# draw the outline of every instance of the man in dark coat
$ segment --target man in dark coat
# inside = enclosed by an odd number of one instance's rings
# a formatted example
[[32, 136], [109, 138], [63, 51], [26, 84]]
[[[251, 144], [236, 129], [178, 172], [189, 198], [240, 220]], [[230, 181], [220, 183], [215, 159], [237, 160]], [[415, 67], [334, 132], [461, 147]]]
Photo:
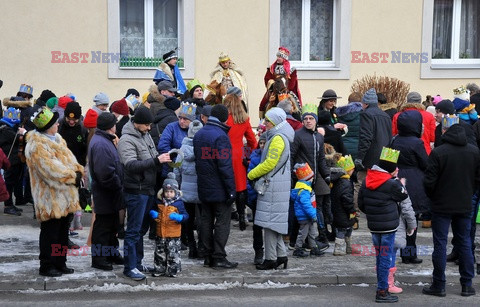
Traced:
[[118, 218], [119, 210], [123, 202], [123, 170], [117, 150], [113, 142], [116, 138], [116, 118], [114, 114], [106, 112], [102, 112], [98, 117], [97, 122], [97, 128], [94, 135], [91, 140], [89, 146], [88, 157], [90, 173], [92, 180], [92, 191], [94, 203], [94, 210], [96, 217], [93, 225], [92, 238], [92, 267], [104, 270], [113, 270], [112, 262], [116, 264], [123, 264], [123, 259], [120, 255], [118, 249], [119, 243], [117, 237], [117, 232], [119, 220]]
[[236, 193], [231, 153], [232, 149], [228, 134], [229, 127], [224, 124], [228, 118], [228, 109], [222, 105], [216, 105], [212, 108], [208, 123], [195, 134], [193, 141], [199, 198], [203, 205], [201, 216], [201, 228], [200, 235], [206, 250], [204, 265], [217, 268], [235, 268], [239, 263], [227, 261], [225, 247], [230, 233], [231, 205], [235, 199]]
[[454, 116], [444, 117], [442, 124], [442, 145], [434, 148], [429, 157], [424, 180], [425, 191], [432, 201], [432, 226], [434, 249], [432, 255], [433, 269], [433, 282], [431, 286], [423, 289], [424, 294], [439, 296], [445, 296], [445, 288], [446, 246], [450, 225], [456, 239], [453, 243], [458, 252], [460, 261], [459, 265], [460, 279], [462, 287], [461, 296], [475, 295], [475, 290], [472, 286], [472, 280], [474, 276], [474, 265], [470, 232], [471, 228], [472, 206], [472, 196], [478, 189], [480, 185], [480, 157], [478, 148], [468, 143], [464, 128], [458, 124], [458, 117]]

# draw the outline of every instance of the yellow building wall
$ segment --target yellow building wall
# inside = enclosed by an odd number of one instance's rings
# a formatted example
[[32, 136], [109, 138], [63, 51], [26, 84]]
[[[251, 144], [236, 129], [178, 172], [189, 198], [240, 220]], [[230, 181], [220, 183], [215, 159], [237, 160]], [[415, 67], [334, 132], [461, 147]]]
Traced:
[[[0, 78], [5, 82], [0, 91], [0, 97], [15, 95], [21, 83], [31, 84], [34, 88], [34, 98], [38, 97], [42, 90], [48, 88], [58, 95], [73, 92], [83, 107], [83, 114], [92, 104], [92, 98], [99, 90], [107, 93], [112, 101], [120, 99], [131, 86], [144, 93], [152, 82], [148, 79], [109, 79], [107, 63], [52, 63], [52, 51], [56, 50], [69, 53], [98, 51], [109, 52], [107, 45], [107, 2], [98, 0], [75, 1], [71, 0], [51, 0], [45, 1], [18, 0], [14, 1], [0, 1], [0, 11], [4, 13], [0, 21]], [[202, 0], [195, 3], [195, 77], [205, 83], [209, 81], [209, 74], [215, 66], [220, 52], [226, 52], [245, 74], [249, 88], [249, 106], [253, 126], [258, 123], [258, 105], [265, 91], [263, 77], [269, 62], [268, 46], [269, 30], [269, 1], [248, 0], [236, 1]], [[422, 22], [423, 1], [413, 0], [352, 0], [351, 50], [370, 53], [396, 50], [404, 52], [421, 52]], [[334, 88], [338, 95], [345, 98], [339, 100], [339, 104], [345, 104], [354, 80], [374, 73], [398, 78], [410, 84], [412, 90], [417, 91], [423, 96], [430, 94], [451, 98], [453, 88], [466, 83], [480, 81], [467, 79], [420, 79], [420, 63], [352, 63], [350, 67], [350, 80], [300, 80], [299, 84], [304, 103], [318, 103], [318, 97], [328, 88]]]

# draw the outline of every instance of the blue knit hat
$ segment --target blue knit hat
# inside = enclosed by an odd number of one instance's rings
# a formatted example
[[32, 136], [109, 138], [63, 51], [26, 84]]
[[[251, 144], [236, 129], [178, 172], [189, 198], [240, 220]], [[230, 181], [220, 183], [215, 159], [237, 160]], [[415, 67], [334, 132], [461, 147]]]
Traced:
[[364, 95], [362, 99], [362, 102], [366, 104], [377, 104], [378, 102], [378, 98], [376, 92], [374, 88], [370, 88]]

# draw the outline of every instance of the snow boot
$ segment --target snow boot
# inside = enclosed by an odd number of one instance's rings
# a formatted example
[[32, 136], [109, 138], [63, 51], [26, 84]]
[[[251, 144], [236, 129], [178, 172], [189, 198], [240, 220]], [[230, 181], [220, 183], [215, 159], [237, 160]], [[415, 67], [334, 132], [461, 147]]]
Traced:
[[395, 280], [394, 276], [397, 269], [396, 267], [393, 267], [389, 269], [388, 282], [389, 287], [388, 290], [389, 292], [394, 294], [398, 294], [403, 292], [403, 289], [395, 285]]
[[351, 237], [345, 237], [346, 249], [346, 254], [352, 254], [351, 239]]
[[346, 244], [344, 239], [335, 238], [335, 245], [333, 255], [336, 256], [345, 256], [346, 254]]

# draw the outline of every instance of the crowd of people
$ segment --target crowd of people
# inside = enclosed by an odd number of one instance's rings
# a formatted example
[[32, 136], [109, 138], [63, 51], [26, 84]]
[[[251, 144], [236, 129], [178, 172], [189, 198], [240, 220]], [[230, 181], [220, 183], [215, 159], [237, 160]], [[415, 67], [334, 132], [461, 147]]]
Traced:
[[[205, 267], [225, 269], [236, 267], [239, 263], [228, 261], [226, 248], [233, 218], [241, 232], [253, 221], [253, 262], [258, 270], [287, 268], [289, 248], [295, 257], [322, 256], [334, 240], [334, 256], [343, 256], [357, 252], [351, 247], [360, 212], [366, 215], [373, 244], [377, 250], [376, 265], [378, 283], [376, 302], [396, 302], [399, 298], [390, 294], [403, 292], [395, 283], [397, 249], [404, 264], [417, 264], [423, 261], [417, 257], [415, 241], [419, 220], [431, 225], [433, 236], [433, 283], [422, 291], [427, 295], [445, 296], [445, 261], [458, 261], [463, 296], [475, 295], [472, 283], [475, 271], [475, 227], [478, 211], [480, 180], [480, 126], [476, 109], [480, 107], [480, 88], [473, 84], [453, 90], [453, 101], [436, 96], [423, 102], [420, 93], [410, 92], [401, 108], [373, 88], [363, 93], [350, 93], [347, 105], [336, 107], [338, 96], [331, 88], [324, 92], [318, 105], [302, 103], [295, 70], [288, 61], [289, 51], [282, 46], [265, 76], [266, 92], [259, 106], [260, 122], [255, 135], [248, 113], [248, 93], [244, 76], [227, 55], [222, 53], [209, 86], [193, 80], [185, 84], [176, 65], [177, 56], [174, 51], [166, 54], [147, 92], [142, 97], [136, 89], [129, 89], [124, 97], [111, 103], [107, 94], [100, 92], [92, 100], [93, 106], [85, 112], [73, 93], [58, 97], [51, 90], [45, 90], [33, 101], [33, 87], [22, 83], [17, 95], [3, 99], [4, 110], [0, 125], [0, 160], [5, 182], [0, 181], [0, 195], [4, 203], [4, 214], [20, 216], [24, 203], [34, 204], [35, 217], [40, 223], [40, 275], [54, 277], [75, 272], [66, 265], [66, 253], [52, 253], [52, 247], [75, 248], [68, 234], [82, 228], [81, 218], [84, 207], [80, 207], [79, 190], [91, 190], [92, 224], [89, 242], [92, 247], [92, 268], [113, 271], [113, 265], [124, 265], [123, 274], [134, 280], [144, 280], [147, 274], [175, 277], [182, 271], [180, 251], [188, 249], [188, 258], [203, 259]], [[154, 264], [144, 264], [143, 240], [146, 233], [155, 243]], [[450, 224], [454, 235], [452, 254], [446, 255], [447, 237]], [[476, 253], [477, 275], [480, 269], [480, 255]], [[125, 240], [121, 252], [119, 239]]]

